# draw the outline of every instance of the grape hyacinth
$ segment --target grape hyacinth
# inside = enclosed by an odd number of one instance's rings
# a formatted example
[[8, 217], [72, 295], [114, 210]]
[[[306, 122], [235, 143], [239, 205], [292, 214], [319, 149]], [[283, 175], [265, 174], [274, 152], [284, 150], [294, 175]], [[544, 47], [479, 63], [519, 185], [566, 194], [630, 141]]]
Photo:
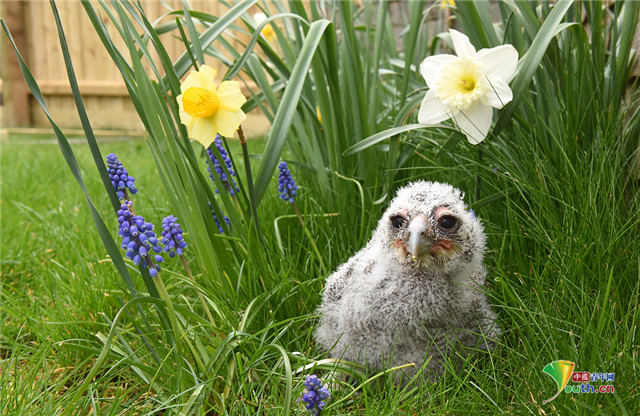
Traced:
[[131, 205], [131, 201], [125, 201], [117, 212], [119, 225], [119, 235], [123, 237], [121, 248], [126, 250], [126, 257], [132, 260], [134, 265], [139, 265], [143, 268], [149, 268], [149, 274], [154, 278], [161, 269], [160, 266], [156, 264], [164, 261], [163, 257], [157, 254], [153, 255], [153, 260], [150, 256], [152, 251], [159, 254], [162, 251], [155, 233], [153, 231], [154, 225], [145, 221], [143, 217], [138, 215], [133, 215], [130, 209]]
[[171, 215], [172, 216], [165, 217], [162, 221], [162, 226], [163, 230], [161, 233], [162, 236], [161, 243], [164, 247], [163, 252], [168, 253], [169, 257], [173, 258], [175, 255], [182, 256], [183, 252], [187, 245], [183, 238], [183, 232], [175, 216]]
[[306, 408], [315, 416], [319, 415], [324, 408], [330, 396], [328, 389], [323, 386], [319, 378], [315, 375], [311, 375], [306, 377], [304, 384], [305, 386], [305, 392], [301, 400], [307, 404]]
[[[209, 148], [206, 149], [209, 157], [208, 166], [208, 171], [209, 171], [211, 180], [214, 181], [211, 165], [213, 165], [214, 170], [221, 179], [226, 188], [229, 192], [231, 196], [234, 196], [239, 190], [233, 176], [235, 176], [235, 172], [232, 167], [233, 167], [232, 161], [229, 157], [227, 152], [224, 147], [221, 139], [218, 136], [213, 142], [222, 157], [223, 161], [232, 177], [230, 179], [225, 172], [213, 151]], [[218, 189], [216, 189], [216, 193], [219, 193]]]
[[[209, 202], [209, 206], [216, 224], [218, 228], [220, 234], [224, 234], [224, 231], [217, 217], [211, 204]], [[230, 222], [230, 221], [228, 217], [222, 213], [223, 217], [223, 219], [228, 226]]]
[[297, 195], [297, 186], [292, 178], [290, 171], [286, 162], [282, 161], [279, 166], [279, 170], [280, 172], [278, 182], [278, 190], [280, 193], [280, 198], [289, 203], [294, 203], [294, 199]]
[[110, 178], [120, 200], [127, 199], [126, 189], [128, 189], [131, 194], [137, 194], [137, 189], [134, 184], [135, 180], [132, 176], [129, 175], [127, 171], [114, 153], [110, 153], [107, 157], [107, 170]]

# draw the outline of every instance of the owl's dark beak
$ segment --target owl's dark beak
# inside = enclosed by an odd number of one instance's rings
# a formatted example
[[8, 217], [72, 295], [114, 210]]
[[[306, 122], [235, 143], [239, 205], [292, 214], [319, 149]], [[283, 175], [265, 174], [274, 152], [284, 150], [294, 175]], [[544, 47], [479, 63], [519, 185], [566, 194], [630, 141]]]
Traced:
[[433, 243], [428, 237], [429, 229], [428, 219], [424, 215], [419, 215], [413, 219], [409, 225], [408, 230], [410, 234], [407, 244], [407, 250], [412, 256], [414, 260], [419, 257], [429, 252]]

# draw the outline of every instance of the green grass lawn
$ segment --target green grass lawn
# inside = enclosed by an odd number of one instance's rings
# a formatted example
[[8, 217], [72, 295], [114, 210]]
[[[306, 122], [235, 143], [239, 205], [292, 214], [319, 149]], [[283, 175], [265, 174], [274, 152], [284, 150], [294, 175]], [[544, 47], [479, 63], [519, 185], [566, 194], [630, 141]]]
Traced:
[[[149, 26], [149, 36], [139, 37], [138, 26], [147, 17], [130, 2], [112, 2], [123, 31], [108, 35], [101, 16], [86, 3], [86, 11], [109, 48], [124, 41], [127, 47], [111, 55], [121, 69], [149, 141], [101, 142], [102, 160], [113, 151], [136, 180], [135, 211], [159, 227], [162, 218], [175, 213], [184, 227], [190, 275], [178, 259], [166, 259], [157, 280], [106, 248], [101, 241], [120, 243], [116, 216], [87, 144], [72, 143], [88, 193], [109, 232], [98, 233], [86, 200], [54, 141], [23, 136], [1, 143], [2, 273], [0, 351], [0, 413], [4, 415], [145, 415], [194, 414], [266, 415], [307, 414], [299, 399], [306, 374], [326, 377], [331, 371], [348, 372], [356, 382], [332, 385], [332, 398], [322, 415], [483, 415], [487, 414], [636, 415], [640, 413], [638, 370], [640, 286], [640, 180], [637, 169], [640, 129], [637, 83], [629, 89], [632, 33], [637, 24], [640, 5], [634, 2], [560, 2], [505, 2], [500, 5], [501, 21], [494, 25], [486, 2], [456, 2], [454, 16], [478, 49], [511, 43], [519, 53], [520, 65], [512, 84], [514, 100], [496, 112], [486, 140], [472, 146], [451, 122], [429, 127], [413, 124], [427, 87], [417, 69], [425, 56], [446, 52], [446, 36], [432, 40], [423, 30], [423, 15], [440, 8], [411, 1], [405, 31], [396, 35], [385, 4], [337, 2], [324, 21], [314, 1], [310, 18], [299, 2], [289, 2], [292, 30], [281, 31], [275, 52], [257, 28], [246, 50], [212, 38], [239, 29], [230, 24], [250, 7], [250, 1], [238, 3], [227, 18], [197, 14], [207, 33], [179, 61], [171, 62]], [[365, 244], [396, 189], [415, 179], [448, 182], [466, 193], [465, 200], [483, 222], [487, 236], [487, 295], [503, 332], [496, 351], [464, 360], [461, 372], [449, 371], [439, 382], [395, 387], [391, 372], [376, 374], [331, 360], [314, 345], [315, 314], [327, 276]], [[208, 176], [202, 145], [188, 140], [175, 100], [183, 75], [207, 54], [232, 57], [226, 64], [233, 77], [250, 77], [257, 87], [243, 109], [260, 108], [274, 123], [266, 139], [248, 143], [254, 191], [250, 190], [240, 144], [229, 143], [241, 190], [235, 200], [225, 192], [216, 194]], [[611, 382], [593, 381], [592, 386], [613, 385], [614, 393], [561, 392], [553, 402], [543, 403], [558, 391], [554, 380], [542, 370], [557, 359], [575, 362], [575, 370], [616, 375]], [[300, 189], [296, 202], [306, 225], [300, 225], [291, 206], [279, 199], [274, 171], [281, 160], [287, 160]], [[181, 28], [174, 22], [155, 28], [178, 35], [182, 28], [195, 40], [192, 18], [178, 11]], [[211, 204], [231, 218], [231, 225], [219, 233], [210, 212]], [[153, 47], [162, 59], [150, 71], [139, 62]], [[154, 73], [170, 73], [157, 83]], [[265, 55], [249, 53], [255, 45]]]
[[[560, 414], [638, 414], [637, 350], [638, 260], [640, 249], [636, 239], [639, 222], [637, 191], [615, 188], [625, 174], [604, 161], [616, 160], [605, 153], [589, 157], [589, 165], [575, 166], [576, 173], [545, 164], [546, 173], [527, 184], [525, 196], [510, 191], [494, 202], [468, 195], [472, 207], [484, 221], [489, 238], [486, 262], [489, 271], [488, 292], [504, 333], [499, 349], [481, 361], [469, 361], [461, 374], [449, 374], [440, 383], [396, 389], [389, 383], [366, 383], [360, 394], [352, 395], [348, 388], [334, 391], [334, 404], [326, 414], [523, 414], [562, 409]], [[26, 144], [10, 141], [2, 143], [2, 375], [0, 381], [3, 414], [55, 414], [65, 406], [103, 346], [97, 334], [107, 334], [110, 322], [128, 296], [100, 242], [83, 199], [55, 144]], [[308, 261], [309, 244], [296, 221], [286, 218], [279, 221], [286, 254], [279, 261], [282, 285], [268, 303], [271, 310], [259, 312], [246, 329], [259, 335], [265, 345], [278, 344], [291, 354], [296, 351], [309, 358], [323, 359], [312, 343], [313, 311], [319, 300], [325, 274]], [[303, 214], [337, 213], [341, 215], [312, 221], [308, 225], [332, 270], [364, 244], [353, 230], [353, 221], [359, 222], [359, 209], [353, 209], [357, 192], [348, 181], [334, 191], [338, 197], [330, 201], [314, 198], [314, 186], [302, 187], [299, 203]], [[141, 414], [168, 405], [114, 355], [80, 403], [100, 410], [99, 414]], [[255, 370], [234, 380], [226, 408], [230, 414], [275, 413], [282, 412], [282, 368], [277, 354], [260, 355], [261, 364], [237, 361]], [[136, 209], [157, 225], [170, 211], [144, 140], [101, 144], [103, 152], [115, 152], [137, 179]], [[576, 370], [615, 374], [615, 394], [561, 394], [556, 400], [545, 406], [541, 402], [555, 394], [555, 382], [541, 371], [547, 363], [561, 359], [576, 362]], [[116, 237], [116, 222], [86, 145], [74, 145], [91, 197]], [[418, 177], [447, 180], [463, 188], [475, 185], [467, 176], [475, 164], [435, 171], [416, 165], [399, 182]], [[193, 287], [176, 264], [166, 267], [166, 283], [177, 306], [196, 304]], [[510, 181], [507, 161], [500, 167], [483, 174], [482, 193], [488, 195]], [[277, 216], [293, 214], [273, 191], [261, 208], [261, 220], [271, 224]], [[367, 205], [366, 240], [382, 207]], [[195, 271], [202, 292], [215, 298], [216, 286]], [[271, 256], [279, 257], [273, 227], [265, 226]], [[534, 162], [510, 166], [532, 174], [542, 167]], [[121, 336], [134, 346], [136, 335], [126, 325]], [[294, 376], [294, 394], [300, 394], [303, 372]], [[303, 404], [292, 403], [295, 411], [302, 414]], [[299, 183], [304, 184], [304, 173], [301, 169]], [[251, 144], [260, 152], [262, 143]]]
[[[64, 344], [86, 338], [88, 346], [95, 345], [95, 334], [109, 329], [103, 316], [113, 316], [121, 305], [122, 286], [117, 274], [106, 260], [106, 253], [97, 235], [83, 197], [54, 141], [49, 140], [24, 144], [18, 139], [2, 143], [2, 323], [3, 374], [2, 379], [3, 414], [29, 414], [39, 409], [54, 408], [77, 378], [73, 373], [78, 368], [89, 365], [92, 359], [91, 355]], [[86, 175], [87, 185], [103, 215], [110, 216], [108, 200], [100, 196], [104, 188], [94, 175]], [[141, 158], [138, 181], [153, 188], [154, 166]], [[145, 149], [144, 141], [111, 144], [114, 150], [133, 155]], [[81, 168], [93, 170], [87, 145], [76, 145]], [[164, 208], [161, 196], [150, 194], [146, 203], [160, 215]]]

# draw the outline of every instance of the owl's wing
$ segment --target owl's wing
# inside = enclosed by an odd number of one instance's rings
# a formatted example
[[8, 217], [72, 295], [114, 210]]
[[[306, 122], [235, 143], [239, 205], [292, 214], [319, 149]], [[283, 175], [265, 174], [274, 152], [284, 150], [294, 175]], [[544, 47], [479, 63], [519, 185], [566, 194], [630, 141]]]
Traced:
[[477, 286], [482, 286], [485, 284], [486, 276], [486, 271], [484, 267], [481, 267], [476, 270], [473, 273], [471, 277], [472, 282]]
[[347, 262], [343, 264], [331, 275], [327, 278], [326, 285], [324, 290], [323, 303], [324, 304], [334, 303], [340, 301], [345, 291], [353, 282], [358, 274], [357, 269], [359, 262], [358, 258], [361, 252], [359, 252], [348, 260]]

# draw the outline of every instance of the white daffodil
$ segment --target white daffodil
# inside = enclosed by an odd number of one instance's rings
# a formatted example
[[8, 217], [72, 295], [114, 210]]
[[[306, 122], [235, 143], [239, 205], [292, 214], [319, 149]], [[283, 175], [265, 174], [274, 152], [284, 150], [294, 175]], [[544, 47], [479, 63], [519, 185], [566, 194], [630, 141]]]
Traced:
[[[270, 24], [266, 24], [261, 30], [261, 34], [266, 38], [269, 43], [271, 43], [276, 39], [276, 35], [273, 28]], [[263, 12], [257, 12], [252, 15], [254, 21], [256, 25], [259, 25], [265, 21], [267, 17]]]
[[420, 124], [434, 124], [452, 118], [471, 143], [477, 144], [484, 140], [490, 128], [494, 108], [499, 109], [512, 100], [513, 96], [508, 84], [515, 75], [518, 59], [518, 54], [515, 48], [509, 44], [487, 49], [476, 51], [467, 36], [450, 28], [450, 33], [457, 56], [444, 54], [427, 57], [421, 64], [420, 71], [425, 79], [429, 89], [419, 109], [418, 120]]

